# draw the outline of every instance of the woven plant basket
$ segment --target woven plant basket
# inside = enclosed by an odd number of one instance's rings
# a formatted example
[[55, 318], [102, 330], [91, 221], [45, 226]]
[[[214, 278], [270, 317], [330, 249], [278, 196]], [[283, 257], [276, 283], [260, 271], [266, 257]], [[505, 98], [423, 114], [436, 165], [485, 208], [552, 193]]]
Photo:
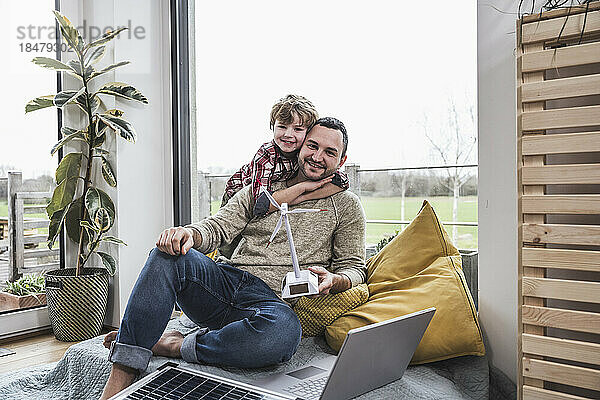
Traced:
[[100, 335], [107, 306], [109, 278], [107, 270], [100, 268], [84, 268], [83, 274], [75, 277], [75, 268], [69, 268], [46, 272], [46, 292], [49, 317], [55, 337], [62, 341], [81, 341]]

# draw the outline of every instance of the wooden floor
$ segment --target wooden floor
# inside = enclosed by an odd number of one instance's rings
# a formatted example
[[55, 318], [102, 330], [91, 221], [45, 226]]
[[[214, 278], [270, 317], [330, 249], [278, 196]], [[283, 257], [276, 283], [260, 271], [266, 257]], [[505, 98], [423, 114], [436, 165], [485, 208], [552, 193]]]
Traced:
[[54, 362], [60, 360], [68, 348], [77, 342], [63, 342], [56, 340], [52, 332], [46, 332], [35, 336], [23, 338], [13, 339], [0, 342], [0, 348], [7, 348], [17, 352], [14, 354], [0, 357], [0, 373], [13, 371], [27, 367]]

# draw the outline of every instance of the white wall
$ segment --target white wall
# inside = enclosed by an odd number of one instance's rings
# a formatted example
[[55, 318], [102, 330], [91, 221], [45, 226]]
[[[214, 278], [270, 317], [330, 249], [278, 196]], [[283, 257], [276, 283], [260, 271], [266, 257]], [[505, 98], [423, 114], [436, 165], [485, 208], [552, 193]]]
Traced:
[[[105, 323], [117, 327], [123, 314], [131, 290], [149, 252], [153, 248], [159, 233], [173, 223], [171, 139], [170, 60], [169, 2], [157, 0], [146, 0], [142, 2], [134, 0], [63, 0], [61, 8], [77, 27], [85, 20], [88, 27], [125, 26], [131, 21], [132, 27], [138, 27], [138, 39], [126, 31], [120, 34], [120, 38], [112, 41], [109, 52], [101, 62], [102, 67], [113, 61], [128, 60], [132, 63], [98, 79], [98, 84], [110, 81], [126, 82], [140, 90], [149, 100], [148, 106], [125, 101], [107, 102], [109, 108], [115, 106], [125, 112], [124, 116], [135, 128], [138, 136], [135, 145], [119, 138], [109, 145], [115, 151], [111, 161], [116, 172], [118, 184], [117, 189], [109, 191], [115, 203], [117, 211], [117, 220], [112, 233], [128, 243], [127, 247], [114, 248], [111, 252], [118, 260], [118, 271], [111, 283], [111, 300]], [[69, 249], [67, 253], [72, 254], [77, 249]]]
[[490, 4], [501, 10], [516, 12], [518, 2], [511, 0], [478, 0], [478, 83], [479, 163], [478, 203], [479, 211], [479, 302], [481, 323], [487, 339], [486, 348], [492, 363], [516, 382], [517, 364], [517, 227], [516, 126], [516, 106], [515, 27], [516, 15], [499, 13]]

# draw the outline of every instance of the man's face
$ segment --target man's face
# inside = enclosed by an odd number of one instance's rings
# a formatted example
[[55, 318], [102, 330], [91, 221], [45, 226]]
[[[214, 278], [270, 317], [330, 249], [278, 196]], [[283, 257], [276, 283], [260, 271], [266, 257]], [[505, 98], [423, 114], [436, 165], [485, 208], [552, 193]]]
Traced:
[[284, 153], [288, 155], [297, 151], [301, 146], [304, 140], [307, 131], [306, 127], [301, 124], [297, 115], [294, 115], [294, 121], [290, 124], [285, 124], [278, 120], [276, 120], [273, 128], [274, 132], [274, 141], [281, 150]]
[[320, 125], [315, 125], [307, 135], [298, 155], [299, 167], [300, 172], [308, 179], [316, 181], [332, 175], [346, 161], [346, 155], [342, 159], [343, 143], [343, 137], [341, 132], [337, 130], [324, 127]]

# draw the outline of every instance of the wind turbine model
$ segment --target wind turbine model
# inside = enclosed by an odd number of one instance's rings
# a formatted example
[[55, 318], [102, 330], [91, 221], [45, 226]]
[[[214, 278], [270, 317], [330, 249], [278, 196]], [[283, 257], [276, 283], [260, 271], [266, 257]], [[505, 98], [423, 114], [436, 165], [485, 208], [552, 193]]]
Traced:
[[308, 295], [318, 294], [318, 276], [309, 270], [300, 270], [288, 217], [288, 214], [327, 211], [323, 209], [296, 209], [289, 211], [287, 203], [282, 203], [280, 206], [270, 193], [263, 188], [262, 191], [266, 195], [273, 206], [277, 208], [281, 213], [281, 215], [266, 247], [271, 243], [281, 227], [284, 221], [287, 234], [294, 271], [287, 273], [282, 289], [282, 298], [291, 298]]

